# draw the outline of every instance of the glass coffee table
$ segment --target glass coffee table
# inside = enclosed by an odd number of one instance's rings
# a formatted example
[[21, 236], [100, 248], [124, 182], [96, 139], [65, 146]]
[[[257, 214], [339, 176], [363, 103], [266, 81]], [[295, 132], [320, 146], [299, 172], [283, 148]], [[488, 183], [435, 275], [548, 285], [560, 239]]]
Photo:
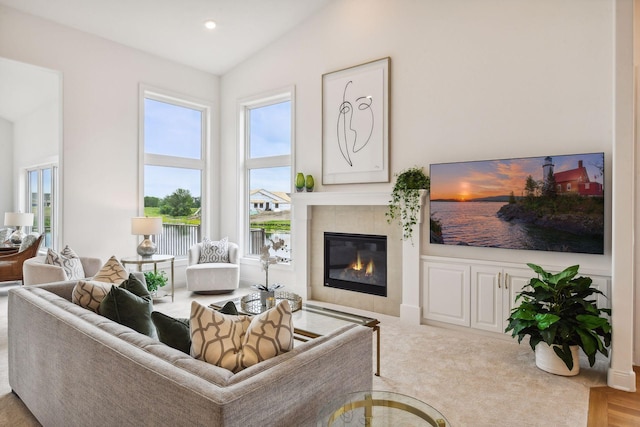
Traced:
[[434, 408], [424, 402], [406, 395], [388, 391], [362, 391], [339, 396], [331, 401], [322, 408], [317, 417], [317, 427], [360, 426], [372, 427], [381, 426], [406, 426], [415, 427], [422, 426], [445, 427], [450, 426], [444, 415]]
[[[301, 308], [293, 312], [294, 335], [296, 340], [305, 341], [327, 334], [347, 324], [357, 324], [371, 328], [376, 335], [376, 366], [375, 375], [380, 376], [380, 323], [377, 319], [326, 308], [312, 304], [302, 303]], [[257, 313], [244, 311], [240, 297], [222, 301], [210, 304], [211, 308], [218, 309], [224, 306], [227, 302], [232, 301], [235, 305], [239, 313], [251, 315]], [[278, 298], [278, 293], [276, 290], [276, 301]]]

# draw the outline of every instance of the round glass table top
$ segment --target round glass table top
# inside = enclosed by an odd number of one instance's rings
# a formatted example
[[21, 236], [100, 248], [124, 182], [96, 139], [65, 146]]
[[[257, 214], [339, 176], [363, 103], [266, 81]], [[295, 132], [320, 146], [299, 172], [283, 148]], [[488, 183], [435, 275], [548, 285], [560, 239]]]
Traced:
[[343, 395], [331, 401], [321, 409], [317, 419], [317, 426], [329, 427], [352, 426], [400, 426], [415, 427], [422, 426], [445, 427], [451, 426], [444, 416], [434, 408], [422, 401], [402, 394], [386, 391], [363, 391]]

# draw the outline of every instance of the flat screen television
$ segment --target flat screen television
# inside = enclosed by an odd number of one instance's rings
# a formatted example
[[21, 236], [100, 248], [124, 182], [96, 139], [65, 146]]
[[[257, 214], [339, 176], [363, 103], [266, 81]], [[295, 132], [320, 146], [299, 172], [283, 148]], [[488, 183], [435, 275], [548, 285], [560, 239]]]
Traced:
[[433, 164], [430, 165], [430, 232], [430, 243], [435, 244], [596, 254], [604, 254], [604, 153], [579, 154]]

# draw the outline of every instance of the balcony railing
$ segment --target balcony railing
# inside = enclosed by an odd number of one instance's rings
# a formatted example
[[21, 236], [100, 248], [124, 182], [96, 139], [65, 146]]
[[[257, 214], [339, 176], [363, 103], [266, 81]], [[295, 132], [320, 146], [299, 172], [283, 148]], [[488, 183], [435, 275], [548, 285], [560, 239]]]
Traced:
[[201, 241], [201, 236], [200, 225], [176, 224], [163, 224], [163, 231], [161, 235], [155, 236], [155, 242], [157, 246], [157, 253], [164, 254], [170, 254], [178, 257], [187, 256], [189, 248], [193, 245]]

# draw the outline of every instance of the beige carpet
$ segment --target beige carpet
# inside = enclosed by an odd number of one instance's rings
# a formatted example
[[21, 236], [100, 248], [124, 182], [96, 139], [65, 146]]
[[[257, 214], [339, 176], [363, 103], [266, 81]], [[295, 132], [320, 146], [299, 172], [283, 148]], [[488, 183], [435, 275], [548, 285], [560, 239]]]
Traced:
[[[585, 358], [581, 362], [581, 374], [576, 377], [560, 377], [538, 370], [535, 366], [533, 353], [527, 345], [518, 345], [515, 340], [505, 340], [472, 333], [424, 325], [414, 326], [402, 324], [397, 318], [375, 314], [381, 321], [381, 377], [374, 377], [374, 389], [394, 391], [422, 400], [439, 410], [454, 427], [471, 426], [565, 426], [569, 427], [586, 426], [588, 411], [589, 387], [606, 385], [607, 360], [599, 359], [594, 368], [589, 368]], [[7, 370], [7, 304], [6, 289], [0, 288], [0, 426], [38, 426], [39, 424], [9, 388]], [[155, 309], [176, 316], [188, 316], [190, 301], [194, 298], [204, 303], [231, 298], [230, 295], [206, 296], [194, 296], [183, 288], [177, 288], [175, 304], [166, 298], [155, 304]], [[235, 294], [243, 294], [249, 290], [243, 289]], [[546, 412], [539, 408], [550, 408]]]

